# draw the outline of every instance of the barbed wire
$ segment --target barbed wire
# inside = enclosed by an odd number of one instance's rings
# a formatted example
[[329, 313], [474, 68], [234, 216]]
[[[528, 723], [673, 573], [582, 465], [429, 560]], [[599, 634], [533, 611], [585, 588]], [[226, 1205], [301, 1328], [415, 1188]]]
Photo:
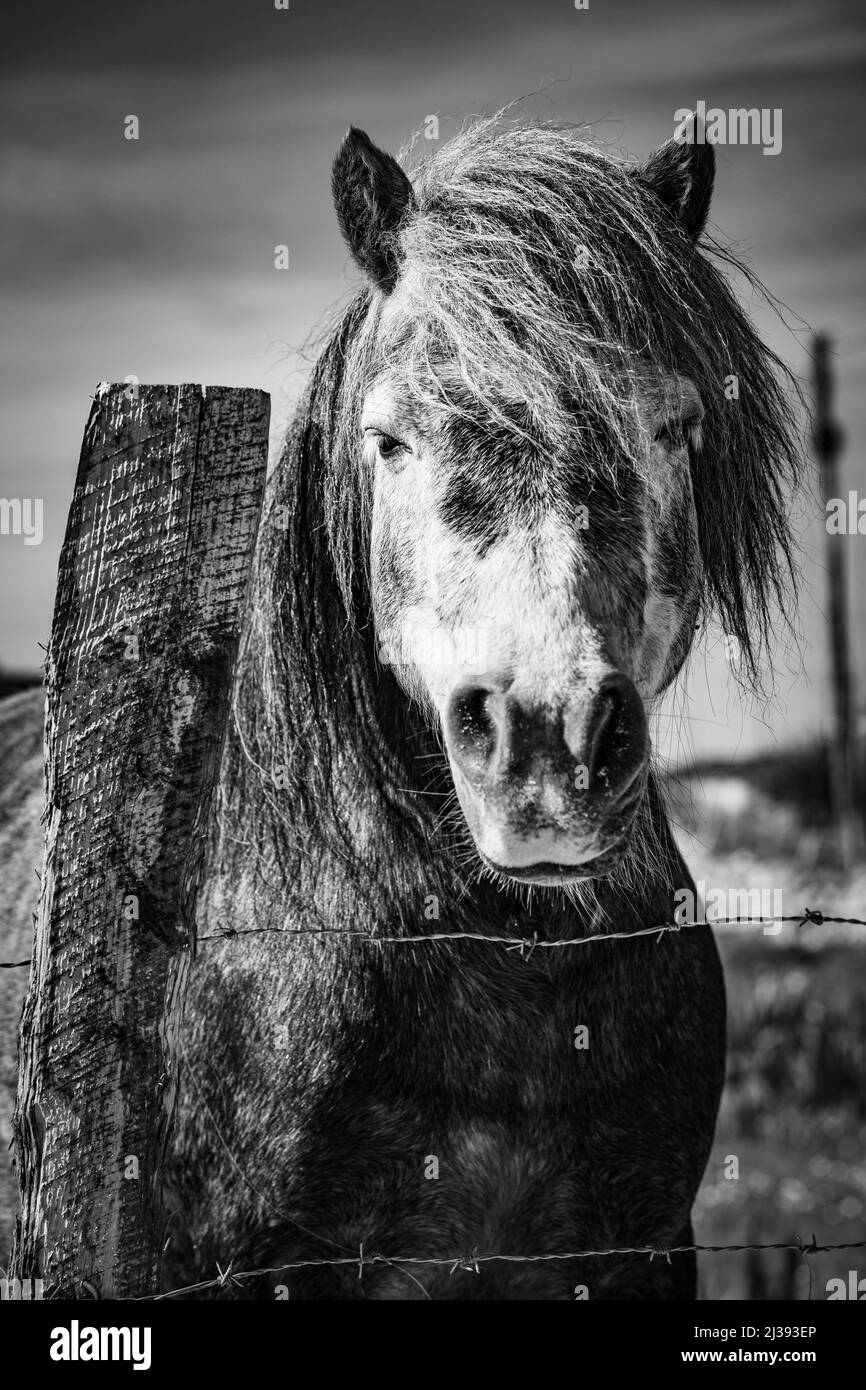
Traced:
[[557, 940], [539, 940], [537, 932], [530, 937], [500, 936], [474, 932], [433, 932], [410, 935], [383, 936], [376, 927], [366, 930], [351, 928], [300, 928], [292, 929], [265, 927], [242, 929], [230, 928], [197, 938], [199, 942], [232, 939], [238, 936], [256, 934], [304, 935], [309, 934], [329, 935], [336, 934], [366, 939], [378, 946], [386, 944], [422, 944], [435, 941], [458, 941], [469, 940], [505, 946], [506, 950], [529, 955], [536, 949], [558, 949], [603, 941], [626, 940], [648, 936], [660, 936], [667, 932], [680, 932], [691, 928], [730, 924], [745, 924], [768, 925], [774, 923], [796, 923], [801, 927], [806, 925], [845, 924], [866, 926], [866, 920], [826, 916], [822, 912], [805, 908], [802, 914], [772, 917], [745, 915], [682, 923], [663, 923], [634, 931], [600, 932], [587, 936]]
[[[312, 935], [341, 935], [366, 940], [379, 947], [394, 944], [424, 944], [440, 941], [471, 941], [504, 946], [507, 951], [513, 951], [528, 959], [535, 949], [552, 950], [604, 941], [627, 940], [648, 936], [660, 937], [667, 932], [679, 932], [697, 927], [741, 924], [769, 925], [773, 924], [796, 923], [801, 928], [808, 924], [821, 926], [831, 924], [866, 926], [866, 919], [846, 918], [823, 915], [820, 911], [804, 908], [801, 914], [778, 916], [739, 915], [735, 917], [721, 917], [696, 922], [664, 923], [634, 931], [600, 932], [587, 936], [557, 940], [540, 940], [535, 932], [531, 937], [501, 936], [475, 932], [434, 932], [410, 935], [382, 935], [375, 926], [369, 929], [326, 927], [304, 927], [288, 929], [279, 927], [230, 928], [197, 937], [197, 944], [233, 939], [241, 936], [266, 934], [291, 936]], [[31, 963], [30, 959], [19, 962], [0, 962], [0, 969], [26, 968]]]
[[154, 1295], [146, 1295], [134, 1301], [159, 1301], [231, 1285], [241, 1287], [244, 1281], [296, 1270], [325, 1267], [357, 1267], [359, 1281], [366, 1267], [382, 1264], [387, 1266], [448, 1267], [451, 1275], [460, 1270], [481, 1274], [481, 1266], [496, 1263], [529, 1264], [628, 1255], [641, 1255], [668, 1260], [675, 1254], [688, 1253], [705, 1254], [778, 1251], [793, 1251], [807, 1258], [814, 1254], [866, 1248], [866, 1240], [825, 1244], [818, 1244], [814, 1233], [810, 1242], [796, 1236], [795, 1241], [755, 1244], [658, 1246], [648, 1245], [616, 1247], [534, 1255], [480, 1254], [475, 1249], [468, 1255], [428, 1257], [388, 1256], [377, 1253], [367, 1254], [362, 1241], [357, 1256], [353, 1255], [288, 1262], [278, 1266], [246, 1271], [233, 1271], [231, 1262], [223, 1272], [217, 1264], [218, 1277]]
[[[142, 1295], [128, 1301], [161, 1301], [231, 1285], [242, 1287], [245, 1281], [295, 1270], [330, 1267], [357, 1268], [360, 1281], [366, 1267], [380, 1265], [399, 1268], [408, 1273], [407, 1266], [448, 1268], [451, 1276], [459, 1270], [480, 1274], [481, 1266], [495, 1263], [534, 1264], [627, 1255], [640, 1255], [664, 1259], [669, 1263], [672, 1255], [684, 1253], [709, 1254], [780, 1251], [789, 1251], [802, 1255], [807, 1261], [810, 1255], [866, 1248], [866, 1240], [819, 1244], [813, 1232], [811, 1242], [797, 1236], [793, 1241], [720, 1245], [698, 1244], [671, 1246], [639, 1245], [531, 1255], [493, 1253], [481, 1254], [474, 1250], [467, 1255], [426, 1257], [388, 1256], [378, 1253], [367, 1254], [361, 1241], [358, 1255], [300, 1260], [252, 1270], [234, 1271], [231, 1261], [223, 1271], [217, 1262], [217, 1277], [156, 1294]], [[431, 1297], [417, 1281], [426, 1298]]]

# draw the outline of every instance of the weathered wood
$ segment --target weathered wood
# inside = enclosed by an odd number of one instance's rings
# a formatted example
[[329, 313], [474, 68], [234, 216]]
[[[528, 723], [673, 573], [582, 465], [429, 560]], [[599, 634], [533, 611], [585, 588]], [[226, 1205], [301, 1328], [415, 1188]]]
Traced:
[[[828, 533], [827, 556], [830, 664], [832, 692], [832, 722], [828, 742], [828, 766], [831, 803], [839, 837], [840, 854], [845, 870], [850, 869], [863, 850], [863, 833], [856, 816], [855, 779], [857, 764], [856, 734], [852, 717], [853, 701], [853, 681], [848, 625], [846, 551], [838, 536]], [[822, 496], [826, 511], [827, 502], [841, 494], [839, 461], [843, 442], [842, 432], [833, 415], [833, 382], [830, 357], [830, 342], [826, 334], [816, 334], [813, 342], [814, 408], [812, 441], [818, 463]]]
[[155, 1291], [165, 1231], [159, 1172], [176, 1095], [175, 1045], [194, 940], [194, 909], [209, 809], [226, 725], [232, 673], [266, 473], [269, 397], [256, 389], [99, 386], [88, 422], [62, 554], [47, 672], [45, 856], [32, 972], [23, 1016], [15, 1142], [22, 1201], [11, 1274], [45, 1277], [46, 1293], [126, 1297]]

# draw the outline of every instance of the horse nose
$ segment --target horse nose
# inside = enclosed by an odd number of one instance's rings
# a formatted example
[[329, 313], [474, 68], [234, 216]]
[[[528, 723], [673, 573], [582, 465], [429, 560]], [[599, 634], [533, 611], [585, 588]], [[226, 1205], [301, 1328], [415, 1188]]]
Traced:
[[[569, 781], [606, 799], [627, 787], [644, 764], [648, 747], [648, 728], [643, 702], [632, 682], [621, 672], [608, 672], [596, 687], [571, 696], [557, 706], [525, 701], [509, 691], [475, 685], [462, 687], [450, 694], [444, 713], [444, 728], [450, 752], [466, 779], [477, 787], [491, 782], [568, 777]], [[585, 770], [585, 780], [575, 779], [575, 774]]]

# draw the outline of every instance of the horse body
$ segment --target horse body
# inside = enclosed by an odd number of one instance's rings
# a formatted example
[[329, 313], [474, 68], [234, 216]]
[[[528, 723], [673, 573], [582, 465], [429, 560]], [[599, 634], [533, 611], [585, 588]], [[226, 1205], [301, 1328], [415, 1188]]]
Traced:
[[[171, 1271], [178, 1287], [233, 1258], [235, 1269], [274, 1268], [297, 1261], [369, 1254], [443, 1260], [441, 1266], [407, 1266], [432, 1298], [571, 1298], [579, 1284], [594, 1298], [692, 1296], [695, 1268], [687, 1256], [651, 1262], [645, 1257], [485, 1265], [481, 1275], [449, 1268], [457, 1256], [559, 1254], [590, 1249], [690, 1244], [690, 1207], [705, 1164], [723, 1077], [724, 1001], [719, 962], [709, 933], [693, 933], [535, 952], [528, 959], [476, 942], [377, 947], [356, 939], [267, 936], [203, 947], [190, 1006], [195, 1022], [187, 1047], [186, 1112], [181, 1122], [179, 1187], [198, 1248]], [[496, 931], [552, 939], [585, 932], [591, 924], [568, 908], [516, 908], [508, 921], [491, 890], [465, 898], [447, 920], [448, 931]], [[421, 1298], [414, 1280], [392, 1265], [367, 1268], [361, 1284], [353, 1264], [347, 1269], [288, 1271], [271, 1276], [267, 1286], [286, 1285], [294, 1297]], [[368, 897], [348, 893], [344, 870], [325, 865], [318, 906], [285, 922], [289, 931], [323, 921], [352, 928], [370, 922]], [[630, 903], [609, 904], [610, 920], [626, 925], [664, 919], [667, 894], [660, 889], [637, 917]], [[405, 908], [381, 902], [374, 921], [384, 931], [408, 918]], [[201, 1118], [198, 1091], [209, 1097], [214, 1128]], [[586, 1046], [575, 1048], [576, 1028], [586, 1027]], [[418, 928], [423, 931], [423, 897], [417, 894]], [[239, 1159], [244, 1175], [226, 1158], [229, 1150]]]
[[[272, 1271], [242, 1285], [245, 1294], [332, 1298], [661, 1298], [694, 1296], [694, 1257], [611, 1254], [559, 1260], [483, 1260], [691, 1243], [690, 1209], [708, 1157], [724, 1073], [724, 983], [710, 929], [631, 937], [672, 918], [674, 892], [693, 886], [674, 844], [649, 764], [647, 712], [683, 666], [700, 608], [719, 610], [749, 656], [753, 623], [763, 625], [786, 537], [779, 482], [793, 450], [772, 362], [719, 276], [696, 250], [712, 188], [711, 146], [669, 147], [636, 176], [559, 131], [501, 131], [494, 121], [471, 131], [438, 155], [414, 184], [359, 132], [349, 133], [333, 175], [340, 225], [369, 282], [345, 312], [323, 350], [269, 489], [198, 918], [202, 937], [186, 1007], [179, 1106], [168, 1184], [173, 1212], [165, 1283], [177, 1289], [227, 1267]], [[753, 373], [749, 398], [727, 415], [722, 386], [733, 355]]]

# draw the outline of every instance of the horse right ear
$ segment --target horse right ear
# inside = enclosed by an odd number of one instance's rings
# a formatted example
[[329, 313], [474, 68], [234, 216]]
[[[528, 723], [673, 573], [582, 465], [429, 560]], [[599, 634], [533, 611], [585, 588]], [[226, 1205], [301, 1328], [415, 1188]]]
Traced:
[[708, 215], [714, 183], [715, 159], [713, 147], [706, 143], [703, 122], [697, 114], [684, 113], [686, 117], [678, 127], [674, 138], [656, 150], [636, 176], [650, 188], [680, 223], [688, 235], [696, 242], [703, 231]]
[[374, 145], [363, 131], [350, 127], [338, 150], [332, 169], [332, 192], [341, 232], [356, 263], [374, 284], [385, 293], [391, 293], [399, 273], [398, 229], [407, 214], [416, 207], [412, 186], [406, 174], [394, 158]]

